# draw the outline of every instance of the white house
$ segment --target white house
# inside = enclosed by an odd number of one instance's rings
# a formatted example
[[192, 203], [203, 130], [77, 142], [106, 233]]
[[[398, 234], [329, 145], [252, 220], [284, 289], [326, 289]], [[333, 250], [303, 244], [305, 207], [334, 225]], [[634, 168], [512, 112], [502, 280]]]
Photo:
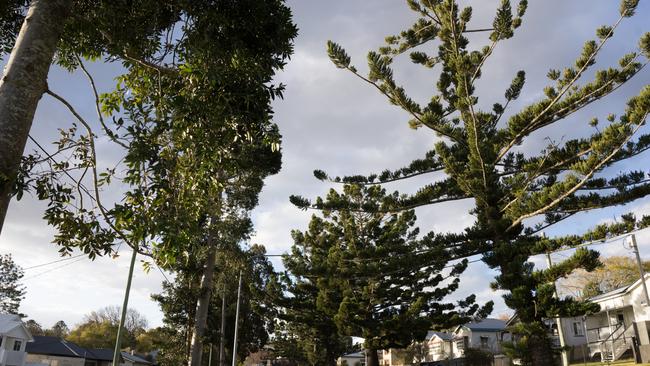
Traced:
[[[429, 331], [424, 341], [420, 343], [423, 347], [417, 352], [408, 352], [402, 349], [395, 349], [383, 350], [380, 354], [380, 366], [397, 366], [410, 365], [411, 357], [414, 364], [438, 364], [438, 361], [453, 360], [464, 358], [466, 349], [473, 348], [487, 351], [496, 355], [501, 351], [501, 344], [511, 340], [511, 336], [506, 330], [506, 322], [500, 319], [488, 318], [478, 322], [469, 323], [457, 327], [450, 331], [445, 332]], [[407, 352], [411, 355], [406, 357]]]
[[[646, 301], [646, 295], [642, 281], [640, 279], [632, 284], [591, 298], [590, 301], [599, 304], [601, 309], [599, 313], [585, 317], [585, 340], [590, 358], [599, 357], [603, 360], [615, 360], [638, 353], [643, 362], [650, 362], [650, 308]], [[645, 279], [646, 284], [650, 287], [650, 274], [646, 274]], [[638, 349], [634, 349], [634, 342], [638, 343]]]
[[508, 333], [504, 332], [506, 325], [506, 321], [492, 318], [487, 318], [479, 322], [470, 323], [456, 327], [452, 333], [453, 340], [452, 347], [452, 358], [462, 358], [466, 349], [471, 348], [483, 350], [496, 354], [501, 352], [501, 346], [502, 342], [510, 340]]
[[24, 366], [26, 357], [25, 348], [27, 343], [33, 340], [32, 336], [18, 315], [8, 314], [0, 314], [0, 366]]
[[427, 358], [423, 361], [437, 361], [449, 359], [453, 357], [452, 350], [453, 339], [453, 335], [449, 333], [443, 332], [438, 332], [430, 331], [427, 335]]
[[355, 352], [353, 353], [345, 354], [337, 359], [337, 366], [365, 366], [365, 356], [364, 352]]

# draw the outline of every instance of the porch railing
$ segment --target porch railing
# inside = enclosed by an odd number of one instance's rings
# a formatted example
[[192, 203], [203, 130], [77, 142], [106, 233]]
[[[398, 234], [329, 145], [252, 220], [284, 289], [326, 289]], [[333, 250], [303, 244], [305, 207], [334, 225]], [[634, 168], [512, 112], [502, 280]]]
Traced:
[[601, 357], [601, 361], [613, 361], [619, 358], [628, 350], [632, 347], [632, 339], [634, 335], [634, 331], [633, 324], [627, 327], [622, 323], [617, 323], [616, 325], [612, 325], [612, 329], [610, 333], [610, 326], [590, 329], [593, 330], [602, 330], [608, 328], [604, 331], [593, 332], [594, 338], [589, 337], [590, 341], [588, 344], [590, 357], [599, 353]]
[[611, 334], [615, 333], [618, 328], [623, 326], [623, 323], [617, 323], [610, 326], [608, 325], [600, 327], [592, 328], [587, 328], [587, 338], [592, 343], [599, 341], [603, 341], [609, 338]]

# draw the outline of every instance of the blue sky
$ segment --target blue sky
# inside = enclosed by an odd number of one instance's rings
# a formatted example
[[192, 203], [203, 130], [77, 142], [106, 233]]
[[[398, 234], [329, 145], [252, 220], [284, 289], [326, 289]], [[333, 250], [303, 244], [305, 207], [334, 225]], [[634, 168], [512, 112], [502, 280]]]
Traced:
[[[426, 130], [414, 131], [408, 128], [406, 114], [390, 105], [373, 89], [346, 72], [336, 69], [327, 58], [324, 45], [329, 38], [345, 47], [360, 70], [365, 70], [365, 53], [381, 46], [384, 37], [408, 27], [415, 18], [402, 0], [340, 1], [295, 0], [289, 2], [300, 31], [291, 62], [276, 80], [287, 84], [286, 98], [275, 103], [275, 119], [283, 134], [283, 170], [269, 179], [253, 217], [257, 229], [253, 242], [266, 245], [269, 253], [280, 254], [291, 246], [290, 229], [304, 229], [312, 213], [298, 210], [287, 201], [290, 193], [313, 197], [325, 193], [331, 186], [313, 179], [312, 170], [322, 169], [333, 175], [363, 174], [406, 165], [432, 147], [437, 139]], [[618, 3], [609, 0], [531, 1], [522, 27], [514, 38], [498, 45], [477, 85], [482, 107], [486, 108], [499, 101], [516, 71], [522, 69], [527, 72], [527, 83], [520, 98], [509, 110], [515, 111], [540, 97], [548, 69], [572, 64], [585, 40], [594, 38], [594, 31], [599, 25], [612, 23], [618, 18]], [[47, 327], [61, 319], [72, 325], [80, 321], [84, 314], [103, 306], [121, 304], [128, 263], [128, 252], [116, 259], [74, 260], [26, 270], [24, 282], [28, 291], [21, 310]], [[0, 241], [0, 252], [13, 254], [16, 261], [25, 268], [58, 259], [57, 248], [51, 243], [54, 233], [42, 219], [43, 204], [28, 197], [19, 202], [12, 202]], [[645, 71], [612, 95], [554, 127], [538, 133], [520, 149], [533, 153], [544, 146], [546, 137], [558, 141], [592, 132], [586, 123], [594, 116], [604, 119], [608, 112], [622, 112], [626, 100], [650, 82], [650, 69]], [[441, 232], [458, 231], [472, 223], [471, 202], [463, 201], [418, 209], [421, 231], [435, 230]], [[599, 60], [598, 67], [610, 66], [624, 53], [634, 50], [641, 34], [649, 30], [650, 3], [641, 2], [637, 16], [623, 23]], [[93, 96], [83, 75], [53, 68], [49, 78], [50, 87], [70, 100], [87, 119], [95, 120]], [[162, 276], [157, 270], [146, 274], [139, 268], [135, 275], [131, 305], [146, 315], [152, 326], [161, 325], [161, 314], [149, 295], [161, 291]], [[70, 125], [73, 119], [63, 107], [46, 96], [41, 100], [31, 134], [45, 145], [56, 138], [56, 128]], [[496, 300], [494, 316], [508, 312], [497, 294], [488, 289], [493, 272], [480, 263], [471, 264], [463, 276], [457, 296], [476, 293], [479, 301]], [[629, 206], [579, 215], [548, 231], [549, 235], [579, 232], [597, 223], [612, 219], [629, 210], [650, 213], [650, 199], [646, 198]], [[396, 63], [396, 77], [417, 101], [427, 100], [434, 88], [437, 73], [412, 66], [406, 59]], [[94, 64], [89, 66], [101, 90], [109, 91], [120, 69], [118, 65]], [[489, 26], [498, 0], [472, 1], [474, 9], [473, 27]], [[110, 165], [117, 156], [108, 143], [99, 141], [100, 164]], [[443, 177], [430, 174], [414, 182], [386, 187], [412, 192], [422, 183]], [[617, 242], [596, 247], [605, 255], [626, 254], [624, 246]], [[650, 234], [640, 233], [638, 239], [644, 257], [650, 256]], [[610, 172], [635, 166], [641, 168], [650, 166], [647, 154]], [[487, 43], [486, 35], [476, 34], [471, 38], [477, 48]], [[536, 263], [543, 264], [542, 258], [532, 258]]]

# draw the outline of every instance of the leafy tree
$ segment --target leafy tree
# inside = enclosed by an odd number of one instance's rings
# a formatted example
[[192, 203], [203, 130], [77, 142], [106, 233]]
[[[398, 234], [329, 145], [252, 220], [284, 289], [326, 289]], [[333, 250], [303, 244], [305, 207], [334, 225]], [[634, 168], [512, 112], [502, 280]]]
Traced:
[[[81, 324], [72, 329], [65, 338], [84, 347], [95, 348], [113, 348], [117, 334], [121, 311], [120, 307], [114, 306], [108, 306], [97, 311], [93, 311], [85, 316]], [[123, 346], [133, 349], [138, 349], [137, 340], [140, 335], [146, 332], [147, 322], [143, 315], [138, 312], [134, 309], [128, 309], [125, 325], [124, 339]], [[54, 328], [59, 332], [63, 333], [65, 324], [56, 323]]]
[[405, 363], [411, 364], [415, 364], [425, 362], [427, 357], [430, 353], [429, 344], [428, 340], [425, 340], [421, 342], [413, 342], [403, 350], [404, 358]]
[[[631, 284], [639, 279], [639, 272], [638, 265], [635, 259], [631, 257], [621, 256], [604, 257], [601, 261], [603, 265], [591, 272], [587, 272], [579, 269], [567, 277], [559, 282], [560, 289], [579, 298], [585, 299]], [[645, 271], [650, 271], [650, 261], [646, 261], [642, 263]]]
[[29, 331], [32, 336], [38, 336], [45, 335], [44, 331], [39, 323], [32, 319], [25, 321], [25, 326]]
[[[92, 348], [112, 348], [117, 334], [118, 326], [110, 321], [103, 321], [101, 322], [85, 322], [72, 329], [72, 330], [66, 338], [67, 341], [73, 342], [83, 347]], [[134, 340], [130, 334], [126, 334], [124, 345], [134, 346]]]
[[[285, 256], [284, 263], [295, 284], [287, 290], [299, 301], [303, 301], [300, 290], [293, 294], [293, 287], [309, 285], [314, 286], [316, 307], [324, 316], [332, 320], [341, 334], [363, 338], [370, 366], [378, 366], [377, 350], [392, 348], [405, 348], [415, 340], [421, 341], [432, 327], [440, 329], [464, 323], [474, 317], [484, 317], [491, 311], [492, 303], [480, 308], [472, 295], [456, 304], [442, 301], [458, 288], [459, 276], [467, 266], [467, 260], [448, 267], [452, 254], [432, 233], [418, 239], [419, 230], [414, 227], [416, 218], [413, 210], [396, 213], [375, 211], [386, 197], [385, 190], [378, 186], [345, 185], [342, 194], [332, 190], [324, 200], [318, 199], [325, 206], [349, 207], [333, 211], [325, 210], [323, 217], [313, 217], [306, 232], [293, 231], [294, 244], [290, 255]], [[305, 318], [306, 324], [319, 323], [318, 319]], [[358, 206], [367, 210], [355, 210]]]
[[[58, 161], [51, 154], [27, 156], [14, 183], [13, 154], [7, 154], [6, 184], [12, 183], [18, 197], [27, 189], [34, 189], [40, 199], [49, 201], [45, 217], [57, 230], [55, 240], [65, 255], [77, 247], [92, 257], [111, 253], [117, 242], [124, 242], [141, 253], [152, 256], [157, 265], [170, 268], [199, 245], [204, 249], [204, 285], [197, 303], [192, 363], [197, 365], [201, 362], [202, 338], [211, 290], [211, 276], [220, 240], [244, 239], [251, 229], [247, 214], [255, 205], [265, 177], [280, 169], [280, 134], [272, 119], [271, 100], [282, 96], [283, 86], [270, 84], [275, 72], [283, 67], [292, 50], [292, 40], [296, 33], [289, 10], [281, 0], [251, 1], [170, 1], [166, 2], [104, 3], [97, 7], [71, 1], [71, 15], [65, 19], [63, 39], [57, 49], [57, 62], [68, 69], [81, 71], [88, 77], [96, 99], [99, 129], [85, 121], [68, 101], [50, 90], [45, 91], [69, 109], [78, 121], [70, 129], [62, 129], [56, 154], [68, 151], [73, 159]], [[83, 59], [96, 59], [101, 56], [122, 61], [126, 69], [113, 92], [99, 95], [91, 76], [84, 67]], [[125, 169], [110, 167], [103, 172], [97, 165], [95, 142], [98, 131], [118, 149], [123, 151]], [[103, 202], [100, 192], [117, 180], [123, 197], [111, 208]], [[11, 137], [17, 142], [27, 138], [28, 126], [23, 135]], [[34, 169], [44, 163], [45, 169]], [[19, 66], [21, 58], [13, 58]]]
[[0, 256], [0, 313], [5, 313], [24, 315], [19, 313], [20, 304], [25, 295], [25, 287], [19, 283], [23, 276], [23, 269], [13, 261], [11, 254], [5, 254]]
[[62, 320], [60, 320], [55, 323], [51, 328], [44, 331], [44, 335], [57, 337], [60, 338], [66, 338], [70, 332], [70, 331], [66, 323]]
[[136, 338], [136, 346], [135, 351], [142, 354], [147, 354], [153, 351], [160, 350], [169, 341], [168, 337], [169, 337], [168, 331], [162, 327], [155, 328], [149, 329], [139, 334]]
[[[215, 265], [214, 290], [212, 294], [206, 323], [207, 329], [201, 344], [211, 344], [216, 347], [220, 344], [222, 335], [228, 360], [232, 355], [232, 348], [239, 270], [242, 269], [242, 287], [240, 309], [240, 320], [238, 338], [238, 355], [242, 360], [249, 354], [261, 349], [268, 342], [269, 334], [273, 329], [273, 323], [276, 312], [271, 299], [276, 297], [279, 290], [271, 263], [264, 257], [265, 251], [262, 246], [254, 245], [244, 252], [236, 247], [222, 250], [218, 253]], [[152, 296], [160, 305], [164, 315], [164, 329], [171, 335], [161, 348], [161, 365], [176, 365], [186, 363], [190, 354], [193, 329], [192, 322], [196, 315], [196, 301], [201, 291], [201, 259], [193, 256], [189, 263], [176, 266], [177, 276], [175, 282], [163, 282], [163, 292]], [[221, 330], [222, 310], [225, 310], [225, 329]], [[224, 296], [226, 307], [222, 309]]]
[[[636, 50], [622, 56], [617, 66], [594, 70], [598, 54], [612, 38], [617, 27], [634, 13], [639, 1], [622, 0], [616, 23], [598, 28], [595, 39], [586, 42], [575, 63], [561, 70], [549, 70], [550, 83], [535, 101], [518, 111], [509, 111], [508, 106], [521, 95], [526, 77], [525, 70], [517, 71], [510, 86], [505, 90], [502, 101], [490, 101], [491, 109], [480, 103], [475, 83], [482, 75], [482, 69], [499, 44], [513, 37], [527, 9], [527, 1], [523, 0], [514, 8], [508, 0], [500, 1], [491, 29], [471, 27], [472, 7], [461, 8], [455, 0], [409, 1], [408, 5], [420, 17], [414, 25], [398, 35], [386, 37], [386, 46], [368, 54], [368, 73], [364, 74], [353, 64], [343, 48], [333, 42], [328, 42], [328, 53], [335, 66], [349, 71], [372, 86], [409, 115], [411, 129], [426, 129], [438, 138], [433, 150], [404, 168], [366, 176], [330, 177], [323, 171], [315, 171], [316, 177], [323, 180], [368, 185], [398, 181], [433, 172], [444, 172], [447, 176], [441, 180], [433, 180], [413, 195], [390, 195], [377, 207], [355, 207], [370, 212], [391, 212], [444, 202], [471, 199], [476, 204], [472, 212], [476, 218], [475, 224], [456, 237], [447, 239], [446, 246], [456, 250], [459, 257], [482, 254], [485, 263], [500, 272], [493, 284], [494, 289], [505, 290], [504, 300], [519, 316], [523, 325], [531, 331], [526, 338], [531, 353], [530, 362], [535, 365], [546, 365], [552, 362], [542, 318], [581, 314], [597, 309], [592, 305], [571, 299], [555, 299], [552, 283], [579, 268], [589, 271], [598, 267], [598, 253], [580, 248], [568, 259], [546, 270], [536, 269], [527, 259], [532, 255], [578, 244], [585, 238], [603, 238], [610, 227], [601, 227], [583, 236], [575, 235], [564, 238], [544, 238], [535, 234], [580, 212], [627, 203], [650, 193], [646, 172], [631, 170], [612, 176], [610, 167], [647, 150], [650, 145], [650, 135], [637, 133], [645, 123], [650, 107], [650, 87], [646, 87], [628, 101], [624, 112], [618, 116], [609, 114], [604, 125], [595, 129], [599, 119], [590, 120], [591, 133], [588, 137], [571, 139], [561, 142], [552, 141], [541, 151], [524, 153], [517, 149], [547, 127], [553, 126], [587, 106], [606, 97], [642, 71], [650, 55], [650, 34], [643, 35]], [[409, 97], [406, 88], [396, 82], [392, 67], [394, 59], [408, 52], [414, 63], [429, 69], [436, 68], [437, 92], [424, 106]], [[321, 201], [312, 202], [300, 197], [293, 197], [293, 202], [305, 208], [341, 209]], [[486, 46], [470, 48], [469, 32], [489, 35]], [[623, 226], [635, 228], [643, 225], [643, 220], [631, 223], [624, 219]], [[422, 45], [438, 45], [432, 54]], [[492, 84], [485, 97], [495, 95]]]
[[[83, 323], [102, 323], [107, 322], [114, 325], [119, 325], [121, 314], [121, 306], [110, 305], [85, 315], [83, 319]], [[148, 322], [145, 316], [133, 308], [127, 309], [124, 326], [127, 332], [132, 333], [136, 338], [138, 334], [143, 332], [148, 326]], [[65, 323], [61, 324], [57, 323], [55, 326], [63, 331], [66, 327]]]
[[301, 313], [298, 309], [288, 310], [286, 314], [280, 314], [281, 318], [294, 320], [281, 320], [275, 325], [272, 346], [274, 356], [283, 358], [298, 365], [330, 365], [341, 355], [359, 351], [360, 348], [352, 343], [352, 337], [340, 335], [332, 321], [319, 320], [319, 322], [298, 320], [315, 315], [315, 298], [312, 307], [304, 307]]

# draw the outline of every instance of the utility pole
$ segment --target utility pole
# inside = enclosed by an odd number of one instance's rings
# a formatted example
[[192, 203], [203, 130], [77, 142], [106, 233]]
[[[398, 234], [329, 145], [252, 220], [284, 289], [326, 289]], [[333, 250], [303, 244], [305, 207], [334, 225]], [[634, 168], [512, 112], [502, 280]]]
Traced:
[[223, 289], [222, 299], [221, 318], [220, 339], [219, 362], [219, 366], [226, 366], [225, 351], [224, 349], [225, 345], [225, 335], [226, 321], [225, 317], [226, 311], [225, 312], [226, 302], [226, 286], [224, 282]]
[[240, 269], [239, 276], [239, 280], [237, 298], [236, 314], [235, 323], [234, 338], [233, 345], [233, 349], [232, 366], [236, 366], [237, 354], [237, 349], [238, 327], [239, 316], [240, 304], [240, 300], [242, 281], [242, 272]]
[[645, 273], [639, 252], [635, 236], [636, 235], [632, 234], [630, 236], [631, 247], [634, 252], [639, 270], [641, 282], [643, 286], [646, 303], [645, 306], [650, 306], [650, 297], [648, 291], [647, 285], [645, 279]]
[[208, 366], [212, 366], [212, 356], [213, 346], [211, 342], [209, 345], [210, 348], [209, 351]]
[[[564, 330], [562, 324], [561, 317], [556, 317], [555, 319], [557, 327], [559, 339], [560, 341], [560, 345], [562, 349], [561, 353], [562, 361], [563, 366], [569, 366], [569, 361], [567, 352], [565, 348], [566, 347], [566, 343], [564, 335]], [[546, 259], [549, 270], [552, 266], [552, 263], [550, 253], [546, 252]], [[556, 286], [555, 281], [553, 281], [554, 295], [557, 299], [559, 297]]]
[[121, 354], [121, 344], [122, 336], [124, 329], [124, 325], [127, 312], [130, 292], [134, 269], [138, 248], [135, 246], [132, 253], [127, 282], [123, 304], [121, 309], [121, 313], [120, 322], [118, 326], [118, 330], [115, 345], [113, 356], [113, 361], [112, 365], [117, 366], [121, 363], [119, 361]]

